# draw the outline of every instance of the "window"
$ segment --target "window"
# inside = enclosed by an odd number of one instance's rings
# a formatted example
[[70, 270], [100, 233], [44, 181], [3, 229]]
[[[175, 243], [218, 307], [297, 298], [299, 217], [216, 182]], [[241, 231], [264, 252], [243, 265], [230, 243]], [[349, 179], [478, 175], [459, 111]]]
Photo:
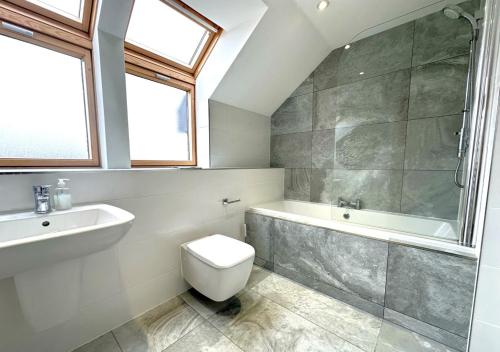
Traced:
[[196, 165], [196, 148], [194, 102], [195, 83], [196, 77], [222, 31], [218, 26], [178, 0], [135, 0], [134, 6], [126, 36], [125, 47], [127, 98], [131, 160], [133, 166], [163, 166]]
[[210, 49], [214, 45], [221, 29], [216, 25], [181, 2], [174, 0], [135, 0], [134, 6], [126, 37], [126, 48], [137, 53], [146, 55], [162, 62], [173, 66], [195, 75], [199, 70]]
[[84, 32], [89, 32], [92, 18], [92, 12], [95, 12], [93, 0], [7, 0], [11, 3], [40, 15], [44, 16], [71, 27]]
[[[34, 22], [29, 22], [38, 15], [25, 10], [7, 18], [13, 19], [15, 23], [3, 21], [4, 14], [14, 8], [0, 4], [0, 75], [2, 82], [0, 86], [1, 107], [0, 114], [0, 166], [18, 167], [99, 166], [91, 52], [86, 48], [35, 31], [29, 25], [39, 28]], [[66, 1], [47, 1], [43, 4], [57, 5], [66, 6]], [[19, 27], [17, 21], [25, 25]], [[38, 3], [43, 1], [32, 1]]]
[[194, 125], [194, 114], [191, 107], [194, 95], [194, 86], [184, 82], [166, 77], [138, 67], [127, 65], [126, 83], [127, 87], [127, 101], [130, 143], [130, 152], [133, 166], [161, 166], [184, 165], [196, 165], [194, 149], [195, 133], [193, 129]]

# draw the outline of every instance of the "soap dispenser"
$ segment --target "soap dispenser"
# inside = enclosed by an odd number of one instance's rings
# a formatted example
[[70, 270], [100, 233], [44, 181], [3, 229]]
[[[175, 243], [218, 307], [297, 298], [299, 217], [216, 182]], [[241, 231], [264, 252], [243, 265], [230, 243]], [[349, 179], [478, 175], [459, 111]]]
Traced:
[[72, 203], [70, 190], [66, 183], [70, 180], [68, 179], [60, 178], [55, 189], [54, 198], [54, 205], [57, 210], [66, 210], [72, 208]]

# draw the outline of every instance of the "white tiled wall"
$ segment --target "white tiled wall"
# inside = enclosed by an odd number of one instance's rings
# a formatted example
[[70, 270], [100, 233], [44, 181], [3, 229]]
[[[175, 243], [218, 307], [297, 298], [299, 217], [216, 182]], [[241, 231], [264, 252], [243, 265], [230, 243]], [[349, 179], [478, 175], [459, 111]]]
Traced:
[[477, 289], [470, 344], [470, 352], [487, 352], [500, 351], [500, 239], [500, 131], [497, 125], [496, 139], [488, 199], [488, 205], [486, 217], [485, 231], [483, 236]]
[[211, 167], [269, 167], [270, 163], [270, 118], [266, 116], [255, 113], [225, 104], [212, 100], [209, 101], [210, 111], [210, 163]]
[[[240, 169], [236, 170], [150, 170], [98, 171], [11, 175], [0, 175], [0, 211], [7, 211], [30, 208], [32, 204], [31, 185], [53, 183], [57, 177], [67, 177], [71, 179], [74, 203], [102, 202], [118, 206], [136, 215], [135, 223], [129, 233], [114, 247], [83, 259], [78, 315], [68, 321], [45, 331], [35, 332], [24, 317], [19, 304], [13, 278], [0, 280], [0, 352], [12, 352], [23, 351], [52, 352], [67, 351], [88, 341], [174, 296], [188, 288], [180, 275], [179, 260], [179, 244], [212, 233], [221, 233], [242, 239], [242, 228], [245, 208], [251, 205], [283, 198], [283, 169]], [[220, 204], [223, 197], [241, 198], [242, 202], [225, 208]]]

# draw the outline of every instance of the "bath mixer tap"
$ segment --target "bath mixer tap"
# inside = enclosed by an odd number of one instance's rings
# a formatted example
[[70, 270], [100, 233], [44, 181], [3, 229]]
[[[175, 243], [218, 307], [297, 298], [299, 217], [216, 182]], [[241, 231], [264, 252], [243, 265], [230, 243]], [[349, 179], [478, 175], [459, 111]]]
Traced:
[[52, 210], [50, 192], [51, 185], [38, 185], [33, 187], [35, 205], [34, 208], [34, 212], [38, 214], [46, 214], [51, 212]]
[[350, 208], [360, 210], [361, 208], [361, 201], [360, 199], [356, 199], [354, 202], [350, 202], [339, 197], [337, 203], [338, 207], [345, 208]]

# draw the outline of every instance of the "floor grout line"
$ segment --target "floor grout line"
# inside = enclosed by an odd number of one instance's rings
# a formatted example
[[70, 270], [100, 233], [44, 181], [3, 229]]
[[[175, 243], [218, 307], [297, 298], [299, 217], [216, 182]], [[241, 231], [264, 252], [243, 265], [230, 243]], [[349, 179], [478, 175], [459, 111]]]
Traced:
[[121, 352], [125, 352], [124, 351], [117, 338], [113, 330], [110, 330], [110, 332], [114, 339], [118, 347]]
[[[256, 294], [276, 304], [291, 313], [311, 323], [321, 329], [336, 336], [341, 339], [341, 340], [361, 349], [362, 350], [367, 352], [371, 352], [374, 350], [366, 350], [360, 346], [350, 341], [327, 329], [310, 320], [306, 317], [297, 312], [295, 312], [284, 306], [271, 298], [256, 291], [255, 286], [249, 290], [251, 290]], [[329, 299], [336, 300], [335, 298], [324, 295]], [[314, 292], [320, 293], [319, 291], [311, 290]], [[375, 317], [377, 320], [381, 318]], [[312, 290], [304, 286], [307, 289]], [[278, 273], [274, 275], [279, 275]], [[371, 313], [363, 312], [369, 314]], [[262, 280], [261, 282], [267, 279]], [[290, 280], [291, 281], [295, 283], [294, 281]], [[340, 301], [338, 302], [345, 303]], [[290, 279], [284, 278], [288, 280]], [[379, 331], [380, 333], [380, 328]]]

